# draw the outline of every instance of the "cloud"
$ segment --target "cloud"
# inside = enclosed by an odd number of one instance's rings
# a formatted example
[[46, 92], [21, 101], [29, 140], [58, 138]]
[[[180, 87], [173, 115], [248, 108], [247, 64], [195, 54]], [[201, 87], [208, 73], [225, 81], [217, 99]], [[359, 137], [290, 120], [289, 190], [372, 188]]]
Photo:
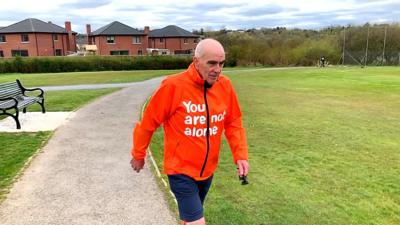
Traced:
[[85, 1], [81, 1], [64, 3], [60, 5], [60, 8], [64, 8], [68, 9], [71, 8], [75, 9], [90, 8], [96, 8], [98, 7], [107, 5], [112, 3], [114, 1], [110, 0], [87, 0]]
[[85, 24], [92, 24], [92, 31], [116, 20], [133, 27], [143, 29], [147, 24], [152, 29], [161, 28], [170, 24], [174, 24], [190, 31], [201, 28], [218, 29], [225, 27], [229, 29], [247, 29], [251, 28], [284, 26], [290, 28], [311, 28], [316, 29], [333, 25], [362, 24], [367, 22], [384, 23], [399, 22], [400, 8], [400, 2], [396, 0], [332, 0], [328, 1], [318, 0], [301, 1], [293, 0], [282, 0], [278, 1], [266, 0], [221, 0], [217, 2], [210, 0], [175, 1], [169, 0], [150, 0], [142, 1], [120, 0], [90, 0], [86, 1], [76, 0], [20, 0], [17, 5], [12, 1], [3, 1], [0, 10], [0, 26], [7, 26], [27, 18], [35, 18], [45, 21], [50, 21], [63, 27], [66, 20], [72, 21], [72, 29], [78, 32], [85, 32]]

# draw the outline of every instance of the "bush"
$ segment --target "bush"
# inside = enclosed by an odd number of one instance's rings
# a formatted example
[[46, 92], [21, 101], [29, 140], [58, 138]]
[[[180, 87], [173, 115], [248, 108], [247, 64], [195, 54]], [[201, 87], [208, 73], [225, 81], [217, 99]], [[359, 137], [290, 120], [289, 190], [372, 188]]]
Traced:
[[102, 71], [111, 70], [115, 71], [120, 70], [142, 70], [165, 69], [178, 69], [187, 68], [192, 61], [192, 57], [174, 56], [94, 56], [89, 56], [87, 57], [38, 57], [28, 58], [16, 57], [12, 59], [4, 59], [0, 60], [0, 73], [43, 73], [66, 72], [98, 71]]

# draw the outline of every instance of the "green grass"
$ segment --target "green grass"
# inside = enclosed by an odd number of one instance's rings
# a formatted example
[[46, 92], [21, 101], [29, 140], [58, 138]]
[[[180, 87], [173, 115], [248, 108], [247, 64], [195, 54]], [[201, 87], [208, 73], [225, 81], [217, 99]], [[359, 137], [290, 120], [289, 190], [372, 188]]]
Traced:
[[0, 153], [0, 200], [3, 198], [9, 186], [12, 182], [14, 178], [24, 166], [26, 161], [33, 155], [35, 154], [38, 149], [42, 147], [42, 146], [49, 137], [52, 132], [38, 132], [36, 133], [0, 133], [0, 146], [2, 146]]
[[93, 72], [82, 72], [60, 73], [52, 73], [30, 74], [0, 74], [0, 83], [15, 81], [16, 79], [20, 79], [23, 85], [29, 87], [43, 86], [64, 85], [89, 84], [114, 83], [121, 83], [134, 82], [141, 81], [160, 76], [172, 74], [182, 70], [138, 70], [134, 71], [115, 71]]
[[[85, 90], [78, 90], [70, 91], [72, 90], [62, 91], [51, 91], [45, 92], [45, 105], [46, 111], [73, 111], [83, 105], [96, 99], [101, 96], [111, 93], [120, 89], [118, 88], [113, 88], [109, 89], [105, 89]], [[29, 107], [27, 111], [41, 111], [39, 104], [34, 104]]]
[[[247, 132], [251, 167], [249, 178], [250, 185], [242, 186], [238, 181], [228, 145], [224, 141], [222, 149], [218, 171], [216, 172], [212, 188], [206, 201], [206, 219], [209, 225], [224, 224], [324, 224], [328, 225], [343, 224], [365, 224], [388, 225], [400, 224], [400, 67], [371, 67], [362, 69], [358, 68], [319, 68], [261, 71], [227, 72], [234, 84], [240, 100]], [[161, 169], [162, 132], [158, 131], [150, 146]]]
[[[30, 157], [34, 155], [43, 145], [51, 135], [51, 132], [45, 132], [29, 133], [25, 132], [21, 133], [0, 133], [0, 200], [3, 199], [14, 178], [21, 170]], [[57, 91], [45, 92], [45, 98], [46, 100], [45, 105], [47, 111], [73, 111], [103, 95], [110, 93], [119, 89], [114, 88], [112, 89], [85, 90], [73, 91]], [[40, 106], [36, 104], [29, 107], [27, 111], [40, 111]]]

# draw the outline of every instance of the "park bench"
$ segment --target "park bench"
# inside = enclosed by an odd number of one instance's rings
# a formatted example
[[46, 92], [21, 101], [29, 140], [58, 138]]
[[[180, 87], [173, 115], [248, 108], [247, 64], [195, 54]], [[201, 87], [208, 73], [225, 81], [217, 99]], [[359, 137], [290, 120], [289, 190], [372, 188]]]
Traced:
[[[0, 84], [0, 109], [2, 112], [0, 115], [7, 115], [12, 117], [16, 122], [17, 129], [21, 129], [20, 123], [18, 118], [20, 109], [22, 109], [23, 113], [26, 113], [26, 108], [30, 105], [36, 103], [40, 104], [43, 113], [45, 113], [44, 100], [44, 91], [39, 88], [35, 88], [29, 89], [22, 86], [21, 82], [18, 79], [14, 82], [9, 82]], [[27, 95], [27, 93], [32, 91], [36, 92], [40, 90], [40, 94], [36, 96]], [[15, 114], [9, 112], [13, 110]]]

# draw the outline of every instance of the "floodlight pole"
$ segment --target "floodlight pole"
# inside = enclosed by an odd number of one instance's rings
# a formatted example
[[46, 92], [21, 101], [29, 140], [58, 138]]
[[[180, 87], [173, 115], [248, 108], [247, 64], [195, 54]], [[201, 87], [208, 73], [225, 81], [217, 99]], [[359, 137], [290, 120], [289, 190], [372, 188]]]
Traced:
[[367, 33], [367, 37], [366, 48], [365, 59], [364, 63], [364, 67], [366, 67], [368, 56], [368, 49], [369, 35], [369, 27], [368, 25]]
[[382, 59], [382, 63], [381, 63], [383, 67], [385, 60], [385, 49], [386, 43], [387, 31], [387, 27], [385, 27], [384, 39], [383, 48]]

